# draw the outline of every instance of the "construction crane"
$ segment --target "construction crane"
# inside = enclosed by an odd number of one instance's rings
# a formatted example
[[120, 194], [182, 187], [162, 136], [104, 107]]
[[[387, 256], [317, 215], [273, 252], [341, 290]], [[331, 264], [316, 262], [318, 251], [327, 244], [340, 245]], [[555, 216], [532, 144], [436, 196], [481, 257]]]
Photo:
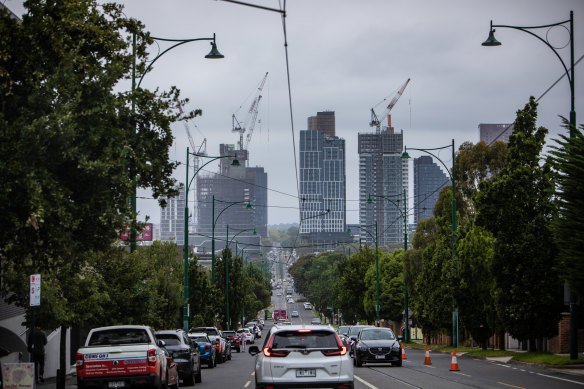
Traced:
[[[388, 126], [391, 132], [393, 128], [391, 125], [391, 117], [390, 113], [392, 109], [395, 105], [403, 93], [405, 89], [410, 81], [410, 77], [407, 80], [393, 97], [389, 104], [387, 106], [384, 112], [381, 116], [383, 119], [386, 115], [388, 118]], [[373, 108], [371, 108], [371, 120], [369, 124], [372, 127], [376, 127], [376, 132], [380, 134], [381, 128], [381, 123]], [[385, 101], [387, 99], [383, 99], [378, 105]]]
[[[247, 113], [248, 117], [244, 124], [242, 124], [233, 113], [232, 118], [232, 132], [238, 132], [240, 136], [239, 145], [239, 150], [247, 150], [249, 143], [251, 139], [256, 122], [257, 118], [259, 105], [262, 97], [261, 93], [262, 91], [268, 75], [267, 71], [259, 85], [255, 96], [249, 108]], [[244, 146], [243, 142], [243, 136], [247, 129], [246, 142]]]

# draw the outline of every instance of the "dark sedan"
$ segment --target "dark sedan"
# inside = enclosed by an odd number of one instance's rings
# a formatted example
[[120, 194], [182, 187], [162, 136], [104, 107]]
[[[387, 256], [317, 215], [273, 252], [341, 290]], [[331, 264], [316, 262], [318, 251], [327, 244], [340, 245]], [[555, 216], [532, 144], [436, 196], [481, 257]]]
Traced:
[[374, 328], [363, 328], [360, 332], [356, 343], [354, 347], [354, 361], [356, 366], [360, 367], [365, 363], [390, 363], [395, 366], [402, 366], [401, 349], [400, 343], [391, 329], [387, 328]]

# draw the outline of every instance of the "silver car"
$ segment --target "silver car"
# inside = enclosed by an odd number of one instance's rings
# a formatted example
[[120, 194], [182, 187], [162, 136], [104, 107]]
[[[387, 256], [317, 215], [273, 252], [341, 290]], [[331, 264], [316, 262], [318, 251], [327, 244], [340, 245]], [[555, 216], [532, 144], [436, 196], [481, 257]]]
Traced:
[[353, 363], [347, 352], [347, 348], [342, 343], [333, 328], [324, 326], [302, 325], [293, 325], [291, 326], [273, 327], [266, 339], [261, 350], [256, 346], [250, 347], [249, 351], [251, 355], [256, 355], [255, 372], [256, 388], [277, 387], [311, 387], [354, 388]]

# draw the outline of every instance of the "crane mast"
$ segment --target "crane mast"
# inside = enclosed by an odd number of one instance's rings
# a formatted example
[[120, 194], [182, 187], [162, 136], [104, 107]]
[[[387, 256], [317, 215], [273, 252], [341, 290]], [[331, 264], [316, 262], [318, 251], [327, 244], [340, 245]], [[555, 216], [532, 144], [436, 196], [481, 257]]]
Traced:
[[[391, 117], [390, 113], [392, 109], [395, 105], [403, 93], [407, 86], [410, 81], [409, 77], [404, 84], [403, 84], [387, 106], [384, 112], [381, 116], [383, 119], [386, 115], [388, 119], [388, 126], [391, 132], [392, 128], [391, 124]], [[369, 124], [372, 127], [376, 127], [376, 132], [380, 134], [381, 128], [381, 123], [378, 117], [373, 108], [371, 108], [371, 120]]]
[[[267, 78], [268, 73], [267, 71], [259, 85], [255, 96], [247, 112], [248, 118], [243, 124], [238, 120], [235, 114], [232, 115], [232, 132], [239, 132], [239, 149], [242, 150], [247, 149], [252, 136], [253, 132], [257, 119], [259, 105], [262, 98], [261, 94]], [[243, 136], [247, 129], [246, 141], [244, 146]]]

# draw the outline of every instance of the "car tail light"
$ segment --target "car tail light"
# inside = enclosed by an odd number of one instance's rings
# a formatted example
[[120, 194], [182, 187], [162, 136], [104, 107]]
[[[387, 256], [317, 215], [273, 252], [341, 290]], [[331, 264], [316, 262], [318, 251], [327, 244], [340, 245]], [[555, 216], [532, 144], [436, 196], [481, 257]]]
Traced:
[[77, 353], [76, 356], [76, 365], [77, 369], [83, 369], [84, 367], [84, 355], [80, 353]]
[[209, 344], [205, 344], [205, 349], [204, 347], [205, 352], [209, 352], [210, 350], [210, 346]]
[[326, 356], [344, 356], [347, 352], [347, 347], [343, 345], [338, 335], [336, 333], [336, 337], [339, 348], [338, 350], [330, 350], [332, 351], [325, 350], [321, 350], [322, 354]]
[[286, 357], [289, 353], [289, 351], [275, 351], [269, 348], [270, 347], [265, 347], [263, 350], [264, 355], [267, 357]]
[[296, 331], [302, 333], [310, 332], [313, 330], [309, 329], [303, 329], [301, 330]]
[[149, 366], [153, 366], [156, 365], [157, 358], [156, 357], [156, 349], [149, 349], [147, 354], [148, 358], [148, 364]]

